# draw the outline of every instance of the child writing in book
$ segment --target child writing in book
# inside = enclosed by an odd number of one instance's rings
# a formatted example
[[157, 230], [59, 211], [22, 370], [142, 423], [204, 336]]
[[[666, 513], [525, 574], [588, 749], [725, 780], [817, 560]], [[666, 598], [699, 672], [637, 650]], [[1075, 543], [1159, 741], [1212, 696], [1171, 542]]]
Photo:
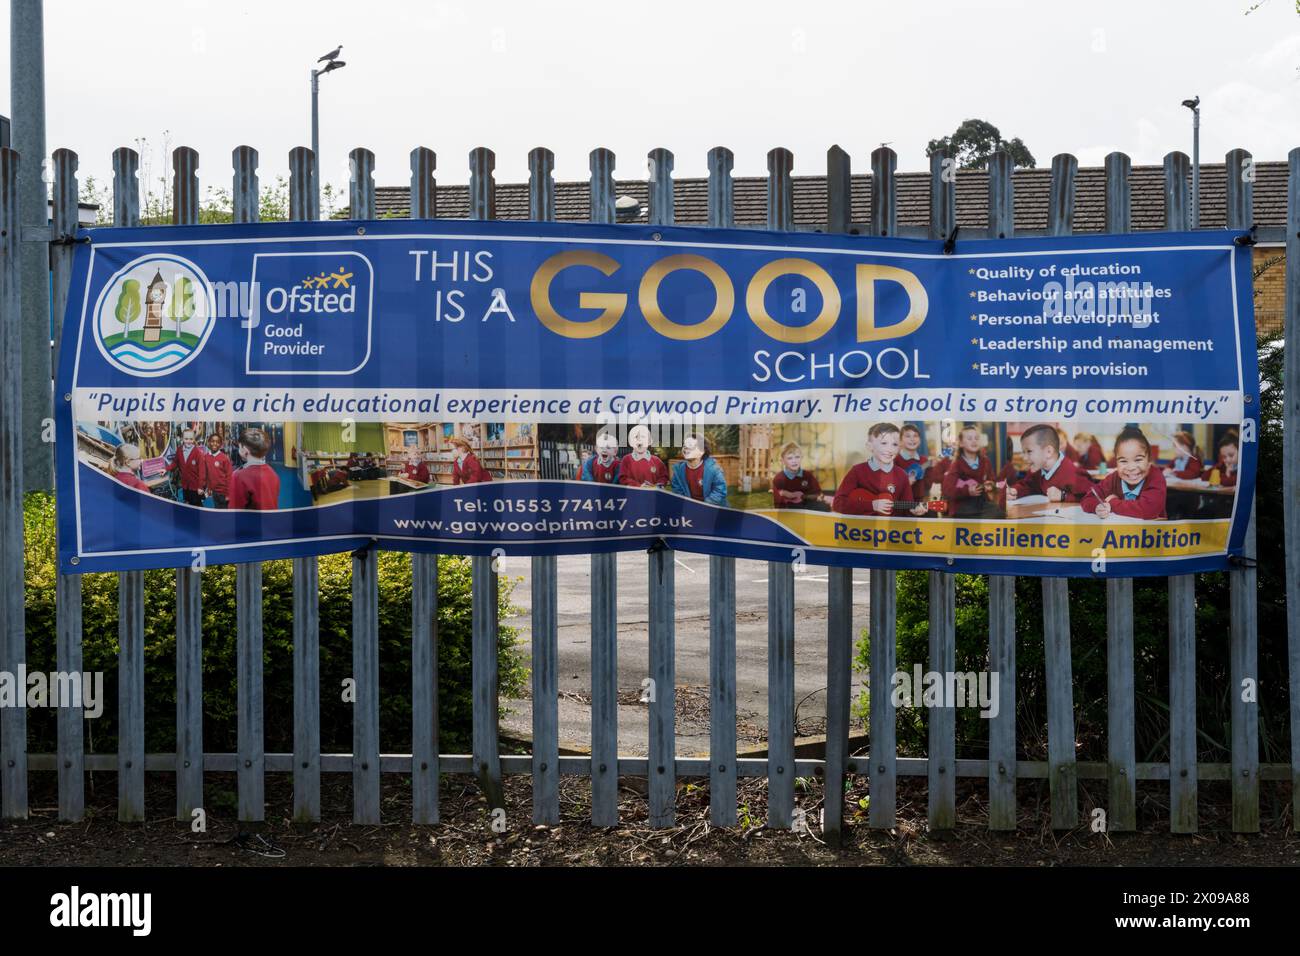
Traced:
[[1008, 483], [1006, 489], [1006, 501], [1013, 504], [1017, 498], [1032, 495], [1043, 495], [1053, 502], [1079, 502], [1088, 492], [1094, 484], [1084, 471], [1063, 455], [1060, 434], [1054, 426], [1040, 423], [1029, 428], [1021, 435], [1021, 447], [1030, 467], [1029, 474], [1014, 483]]
[[947, 469], [941, 483], [943, 497], [951, 503], [953, 517], [977, 517], [984, 513], [988, 505], [987, 494], [994, 486], [994, 470], [987, 456], [980, 449], [981, 432], [974, 424], [964, 425], [959, 434], [959, 452]]
[[619, 469], [619, 483], [626, 486], [641, 487], [665, 487], [669, 480], [668, 471], [662, 460], [650, 452], [651, 434], [649, 428], [644, 425], [637, 425], [628, 433], [628, 440], [633, 450], [622, 458]]
[[1122, 430], [1116, 439], [1114, 447], [1115, 470], [1108, 474], [1082, 498], [1081, 507], [1083, 511], [1104, 518], [1114, 515], [1151, 520], [1164, 519], [1167, 488], [1163, 473], [1152, 466], [1152, 451], [1150, 443], [1141, 430], [1133, 425]]
[[868, 433], [868, 459], [850, 469], [841, 482], [833, 499], [833, 510], [841, 514], [862, 515], [892, 515], [896, 503], [903, 505], [904, 509], [917, 516], [926, 514], [925, 503], [915, 504], [912, 497], [911, 482], [906, 472], [896, 464], [900, 442], [900, 430], [898, 426], [886, 422], [873, 425]]
[[683, 460], [674, 466], [671, 479], [671, 487], [674, 492], [703, 502], [723, 506], [727, 505], [727, 487], [722, 468], [710, 454], [708, 443], [703, 435], [695, 434], [684, 437], [681, 449]]
[[1219, 455], [1216, 467], [1219, 473], [1219, 484], [1224, 487], [1232, 487], [1236, 485], [1237, 481], [1239, 462], [1239, 439], [1237, 431], [1229, 430], [1220, 440], [1218, 444]]
[[229, 457], [222, 448], [222, 442], [219, 434], [213, 433], [207, 437], [208, 458], [207, 463], [207, 484], [208, 490], [213, 499], [214, 507], [218, 509], [225, 509], [228, 505], [229, 486], [233, 470], [233, 465]]
[[270, 439], [261, 428], [245, 428], [239, 437], [239, 453], [245, 465], [232, 474], [230, 481], [229, 508], [239, 510], [275, 510], [278, 504], [280, 481], [274, 470], [264, 461], [270, 448]]
[[133, 444], [125, 443], [117, 446], [114, 452], [111, 464], [111, 470], [115, 479], [127, 486], [146, 493], [151, 493], [151, 489], [139, 476], [139, 472], [142, 465], [139, 448]]
[[426, 484], [430, 481], [430, 475], [427, 465], [422, 459], [418, 450], [413, 448], [408, 453], [399, 475], [406, 480]]
[[1174, 478], [1184, 480], [1192, 480], [1200, 478], [1204, 469], [1195, 440], [1191, 433], [1185, 430], [1175, 432], [1172, 437], [1174, 449], [1174, 461], [1163, 470], [1166, 478]]
[[583, 461], [580, 473], [580, 480], [597, 483], [614, 484], [619, 483], [620, 461], [617, 455], [618, 441], [615, 435], [608, 431], [601, 431], [596, 438], [596, 455], [587, 458]]
[[1077, 432], [1074, 437], [1067, 451], [1068, 456], [1085, 470], [1094, 470], [1100, 467], [1104, 459], [1104, 455], [1100, 444], [1094, 435], [1084, 432]]
[[828, 511], [829, 506], [824, 499], [822, 490], [814, 473], [802, 469], [803, 451], [801, 446], [794, 442], [789, 442], [781, 449], [780, 458], [783, 467], [771, 480], [774, 508], [799, 508], [811, 510]]

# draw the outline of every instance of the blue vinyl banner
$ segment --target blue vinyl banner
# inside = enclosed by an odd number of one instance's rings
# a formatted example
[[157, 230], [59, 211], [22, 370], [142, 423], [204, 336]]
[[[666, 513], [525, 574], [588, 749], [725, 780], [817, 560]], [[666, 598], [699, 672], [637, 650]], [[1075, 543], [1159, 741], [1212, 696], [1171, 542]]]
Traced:
[[371, 545], [393, 550], [518, 555], [668, 547], [734, 556], [854, 566], [1085, 576], [1168, 574], [1224, 568], [1241, 549], [1253, 493], [1259, 409], [1250, 248], [1236, 231], [937, 242], [825, 234], [563, 223], [389, 220], [83, 230], [59, 353], [57, 410], [59, 559], [64, 572], [195, 566], [352, 550]]

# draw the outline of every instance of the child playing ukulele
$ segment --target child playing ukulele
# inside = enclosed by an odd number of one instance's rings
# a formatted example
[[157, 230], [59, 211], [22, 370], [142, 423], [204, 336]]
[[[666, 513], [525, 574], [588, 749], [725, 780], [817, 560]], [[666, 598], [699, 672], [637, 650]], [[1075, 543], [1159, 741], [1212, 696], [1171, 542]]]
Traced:
[[943, 497], [951, 503], [953, 517], [978, 517], [985, 513], [989, 503], [986, 495], [994, 488], [994, 469], [988, 458], [980, 449], [980, 431], [974, 424], [966, 424], [959, 433], [959, 451], [944, 474], [941, 485]]
[[925, 503], [915, 504], [912, 497], [911, 481], [907, 473], [895, 463], [900, 445], [900, 428], [892, 423], [877, 423], [868, 431], [868, 460], [853, 466], [841, 482], [833, 499], [833, 510], [839, 514], [892, 516], [896, 503], [904, 505], [906, 510], [917, 517], [927, 512]]

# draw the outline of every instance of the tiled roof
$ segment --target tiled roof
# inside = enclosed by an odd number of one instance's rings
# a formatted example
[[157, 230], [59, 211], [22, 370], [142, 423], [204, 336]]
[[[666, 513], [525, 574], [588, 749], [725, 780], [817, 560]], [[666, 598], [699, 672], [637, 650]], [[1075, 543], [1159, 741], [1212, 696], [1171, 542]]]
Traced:
[[[1044, 168], [1017, 170], [1014, 174], [1015, 226], [1020, 231], [1044, 230], [1047, 225], [1051, 171]], [[1287, 162], [1260, 162], [1255, 165], [1254, 222], [1261, 227], [1286, 225]], [[1131, 217], [1134, 230], [1152, 230], [1164, 227], [1163, 166], [1135, 166], [1131, 173]], [[1105, 214], [1105, 168], [1091, 167], [1077, 170], [1074, 227], [1079, 232], [1103, 231]], [[980, 233], [987, 227], [987, 173], [982, 170], [960, 170], [956, 182], [959, 226]], [[900, 227], [925, 227], [929, 221], [929, 172], [897, 173], [897, 216]], [[820, 228], [826, 223], [827, 209], [825, 176], [793, 177], [793, 210], [797, 228]], [[767, 180], [763, 177], [738, 177], [733, 180], [736, 226], [763, 227], [767, 217]], [[1225, 165], [1207, 164], [1201, 167], [1200, 227], [1225, 226]], [[688, 225], [707, 225], [707, 178], [681, 178], [674, 181], [675, 222]], [[590, 214], [590, 187], [586, 181], [556, 183], [556, 215], [560, 221], [586, 221]], [[498, 183], [495, 200], [497, 218], [511, 220], [528, 219], [528, 188], [526, 183]], [[437, 213], [440, 218], [466, 218], [469, 213], [468, 187], [464, 185], [437, 186]], [[377, 214], [381, 217], [409, 216], [409, 190], [408, 186], [376, 187]], [[852, 223], [868, 224], [871, 214], [871, 174], [852, 176]], [[649, 186], [644, 180], [616, 181], [616, 194], [635, 197], [642, 205], [639, 221], [645, 222]]]

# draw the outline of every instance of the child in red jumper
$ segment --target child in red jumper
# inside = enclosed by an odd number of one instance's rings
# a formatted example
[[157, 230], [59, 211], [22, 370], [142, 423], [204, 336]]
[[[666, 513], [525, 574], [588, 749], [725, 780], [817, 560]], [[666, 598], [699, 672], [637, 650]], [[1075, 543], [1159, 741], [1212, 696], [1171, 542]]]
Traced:
[[955, 517], [977, 517], [983, 515], [988, 507], [987, 493], [994, 487], [994, 469], [988, 458], [980, 449], [980, 431], [973, 424], [962, 427], [959, 437], [959, 451], [944, 474], [941, 485], [943, 497], [951, 503], [951, 515]]
[[645, 425], [637, 425], [628, 433], [628, 441], [633, 451], [622, 458], [619, 469], [619, 484], [637, 487], [665, 487], [669, 480], [669, 472], [663, 461], [650, 452], [651, 432]]
[[491, 474], [479, 461], [472, 451], [467, 439], [459, 436], [451, 439], [451, 443], [455, 448], [455, 459], [453, 463], [453, 484], [457, 485], [466, 484], [488, 482], [492, 480]]
[[927, 509], [924, 503], [914, 505], [910, 479], [907, 473], [895, 463], [900, 445], [900, 429], [892, 423], [878, 423], [869, 430], [868, 439], [869, 459], [851, 468], [841, 482], [833, 499], [833, 511], [843, 514], [888, 516], [893, 514], [895, 503], [903, 504], [911, 514], [919, 516], [925, 514]]
[[230, 493], [228, 507], [233, 510], [275, 510], [278, 504], [280, 481], [274, 470], [265, 463], [265, 457], [270, 448], [270, 439], [263, 430], [256, 428], [243, 429], [239, 442], [239, 453], [245, 465], [235, 472], [230, 481]]
[[928, 457], [920, 450], [923, 439], [921, 431], [915, 424], [903, 424], [900, 430], [900, 449], [897, 461], [898, 466], [907, 472], [912, 482], [912, 500], [921, 501], [925, 499], [925, 476], [928, 470]]
[[146, 493], [152, 493], [150, 487], [137, 476], [142, 464], [139, 449], [135, 444], [121, 444], [115, 449], [111, 465], [113, 477], [123, 484], [127, 486]]
[[1237, 482], [1239, 462], [1239, 438], [1236, 430], [1229, 430], [1220, 440], [1218, 444], [1219, 455], [1216, 467], [1219, 473], [1219, 484], [1224, 487], [1234, 487]]
[[774, 508], [798, 508], [811, 510], [828, 511], [829, 507], [823, 498], [822, 488], [813, 472], [802, 469], [803, 451], [801, 446], [794, 442], [788, 442], [779, 453], [784, 468], [771, 478], [771, 486]]
[[426, 484], [430, 481], [430, 474], [426, 463], [421, 459], [418, 451], [412, 449], [408, 454], [407, 459], [398, 475], [408, 480]]
[[1027, 429], [1021, 436], [1022, 449], [1030, 465], [1030, 472], [1017, 482], [1007, 484], [1006, 501], [1011, 504], [1019, 497], [1031, 495], [1044, 495], [1052, 502], [1079, 502], [1094, 485], [1084, 470], [1062, 454], [1060, 433], [1052, 425], [1040, 424]]
[[1200, 478], [1204, 469], [1199, 451], [1196, 446], [1194, 436], [1186, 431], [1177, 431], [1172, 437], [1174, 449], [1174, 461], [1164, 469], [1164, 477], [1185, 480], [1192, 480]]
[[1126, 427], [1117, 437], [1114, 448], [1115, 468], [1083, 497], [1081, 503], [1082, 511], [1106, 518], [1112, 514], [1149, 520], [1166, 518], [1165, 510], [1167, 487], [1162, 471], [1152, 467], [1152, 449], [1148, 440], [1138, 427]]
[[621, 461], [617, 456], [618, 440], [614, 434], [608, 431], [601, 431], [596, 438], [596, 455], [586, 458], [579, 469], [579, 480], [608, 484], [618, 484]]
[[183, 499], [187, 504], [202, 506], [208, 479], [206, 455], [201, 448], [197, 447], [194, 431], [186, 428], [182, 433], [182, 443], [166, 470], [170, 472], [179, 470]]
[[1080, 432], [1075, 434], [1071, 444], [1067, 449], [1067, 456], [1085, 470], [1094, 470], [1099, 468], [1104, 458], [1103, 452], [1100, 444], [1094, 435], [1084, 432]]
[[216, 509], [224, 509], [228, 507], [229, 485], [233, 470], [233, 465], [228, 455], [222, 450], [220, 436], [214, 433], [207, 438], [208, 457], [207, 462], [207, 485]]

